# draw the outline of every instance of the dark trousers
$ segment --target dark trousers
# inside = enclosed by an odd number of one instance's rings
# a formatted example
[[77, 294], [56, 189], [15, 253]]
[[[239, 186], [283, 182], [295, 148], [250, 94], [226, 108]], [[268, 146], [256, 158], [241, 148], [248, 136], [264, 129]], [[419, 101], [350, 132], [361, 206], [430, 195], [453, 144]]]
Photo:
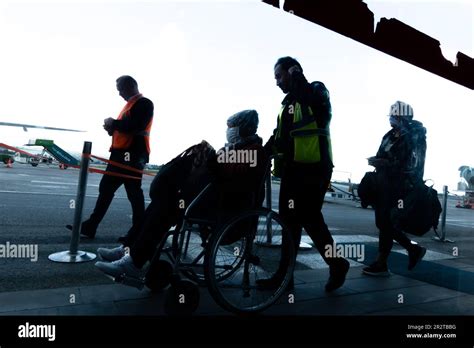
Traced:
[[379, 230], [379, 256], [383, 259], [380, 261], [386, 261], [390, 253], [393, 246], [393, 240], [395, 240], [403, 247], [408, 250], [412, 250], [413, 246], [410, 239], [404, 234], [399, 226], [394, 210], [402, 208], [404, 193], [402, 179], [398, 177], [390, 177], [383, 173], [377, 173], [376, 177], [377, 185], [377, 191], [375, 209], [375, 215], [376, 225]]
[[[313, 241], [315, 246], [327, 264], [331, 266], [335, 265], [341, 259], [333, 258], [329, 258], [325, 256], [325, 247], [334, 243], [333, 239], [325, 222], [321, 211], [325, 196], [332, 174], [332, 169], [328, 167], [316, 168], [312, 165], [298, 164], [294, 164], [293, 166], [286, 169], [281, 179], [279, 202], [279, 213], [282, 218], [290, 230], [293, 238], [296, 254], [300, 243], [302, 230], [303, 227]], [[280, 272], [285, 272], [288, 258], [285, 254], [285, 250], [283, 247], [282, 252], [282, 261], [280, 265]], [[282, 244], [287, 243], [283, 237]]]
[[[188, 207], [181, 208], [179, 203], [183, 195], [177, 196], [172, 192], [162, 192], [155, 197], [146, 209], [144, 219], [137, 228], [138, 232], [133, 240], [129, 241], [131, 245], [130, 254], [135, 265], [140, 268], [144, 266], [146, 262], [151, 260], [156, 251], [158, 245], [166, 236], [171, 227], [175, 225], [179, 228], [183, 220], [185, 209]], [[216, 194], [215, 190], [210, 190], [207, 195], [202, 196], [189, 214], [189, 216], [217, 222], [218, 217], [217, 214], [218, 208]], [[186, 201], [190, 203], [195, 197], [190, 197]]]
[[177, 208], [177, 201], [175, 205], [165, 201], [165, 196], [164, 199], [154, 199], [146, 209], [144, 218], [137, 228], [137, 235], [131, 242], [130, 254], [134, 263], [137, 267], [142, 268], [147, 261], [151, 260], [155, 252], [158, 245], [165, 237], [170, 228], [176, 224], [179, 218], [178, 216], [179, 212]]
[[137, 229], [135, 227], [143, 218], [145, 209], [144, 196], [141, 186], [142, 179], [133, 179], [117, 177], [118, 176], [103, 175], [99, 187], [99, 195], [94, 210], [89, 219], [91, 224], [97, 227], [104, 217], [111, 203], [118, 188], [123, 184], [127, 194], [128, 199], [131, 203], [133, 218], [132, 217], [133, 223], [132, 228], [129, 230], [128, 235], [137, 233]]

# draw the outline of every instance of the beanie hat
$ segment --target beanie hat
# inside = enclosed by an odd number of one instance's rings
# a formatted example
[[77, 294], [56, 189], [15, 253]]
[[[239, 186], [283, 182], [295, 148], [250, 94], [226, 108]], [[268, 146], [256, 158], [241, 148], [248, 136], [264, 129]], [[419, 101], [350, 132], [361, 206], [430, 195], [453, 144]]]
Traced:
[[401, 101], [396, 101], [392, 106], [391, 104], [389, 116], [397, 116], [406, 117], [410, 119], [410, 120], [413, 119], [413, 108], [408, 104]]
[[246, 137], [251, 136], [255, 134], [257, 130], [259, 121], [257, 111], [253, 110], [244, 110], [235, 114], [228, 118], [227, 123], [227, 127], [239, 127], [239, 135], [242, 137]]

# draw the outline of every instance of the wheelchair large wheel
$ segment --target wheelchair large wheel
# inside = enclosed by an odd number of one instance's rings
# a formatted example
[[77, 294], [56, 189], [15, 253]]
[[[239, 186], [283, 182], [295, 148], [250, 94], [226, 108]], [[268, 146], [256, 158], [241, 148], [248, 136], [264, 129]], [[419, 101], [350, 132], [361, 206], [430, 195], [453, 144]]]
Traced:
[[[243, 213], [230, 221], [212, 236], [208, 248], [208, 252], [206, 256], [206, 274], [210, 292], [215, 301], [226, 310], [241, 314], [261, 312], [277, 301], [280, 296], [285, 292], [293, 273], [295, 260], [295, 250], [290, 231], [283, 223], [276, 212], [266, 209], [260, 209]], [[282, 274], [280, 283], [271, 289], [260, 289], [257, 285], [258, 280], [269, 278], [277, 274]], [[283, 242], [281, 248], [269, 248], [265, 246], [268, 233], [277, 238], [282, 238]], [[232, 274], [224, 279], [219, 277], [220, 269], [233, 268]], [[287, 260], [288, 267], [278, 272], [281, 258]], [[246, 246], [241, 249], [242, 244]]]
[[[211, 234], [211, 231], [206, 227], [204, 228], [192, 228], [186, 231], [185, 230], [182, 248], [179, 250], [180, 254], [180, 271], [184, 276], [202, 286], [206, 285], [204, 262]], [[234, 262], [229, 264], [227, 267], [216, 270], [216, 278], [218, 281], [228, 278], [239, 267], [243, 259], [239, 258], [235, 258]], [[174, 233], [172, 243], [172, 247], [175, 258], [178, 254], [180, 233]], [[245, 240], [244, 239], [239, 247], [243, 251], [245, 247]]]

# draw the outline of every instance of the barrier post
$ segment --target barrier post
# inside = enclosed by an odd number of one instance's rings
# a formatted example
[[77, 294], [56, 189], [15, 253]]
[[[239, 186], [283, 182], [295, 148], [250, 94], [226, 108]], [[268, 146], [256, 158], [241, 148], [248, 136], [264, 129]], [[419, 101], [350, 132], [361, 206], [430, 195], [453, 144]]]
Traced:
[[444, 242], [455, 243], [453, 242], [455, 241], [446, 239], [446, 220], [447, 208], [448, 192], [448, 188], [445, 184], [443, 187], [443, 201], [442, 206], [441, 227], [441, 237], [436, 236], [433, 239], [440, 242]]
[[[278, 247], [282, 244], [274, 244], [272, 240], [273, 237], [272, 222], [269, 214], [266, 220], [266, 242], [261, 241], [257, 241], [256, 244], [261, 246], [268, 247]], [[266, 176], [264, 186], [265, 184], [265, 195], [266, 207], [270, 210], [272, 210], [272, 203], [271, 180], [272, 175], [271, 172], [271, 166], [268, 168], [268, 172]]]
[[96, 259], [96, 254], [78, 250], [80, 235], [80, 230], [82, 219], [83, 208], [87, 185], [87, 181], [92, 142], [84, 142], [83, 152], [82, 154], [80, 166], [79, 179], [75, 206], [74, 219], [70, 248], [68, 251], [64, 251], [51, 254], [48, 258], [52, 261], [66, 263], [76, 263], [90, 261]]
[[[268, 176], [267, 174], [266, 181], [266, 204], [268, 209], [272, 211], [272, 202], [271, 181], [271, 171]], [[272, 227], [271, 220], [267, 220], [267, 244], [272, 244]]]

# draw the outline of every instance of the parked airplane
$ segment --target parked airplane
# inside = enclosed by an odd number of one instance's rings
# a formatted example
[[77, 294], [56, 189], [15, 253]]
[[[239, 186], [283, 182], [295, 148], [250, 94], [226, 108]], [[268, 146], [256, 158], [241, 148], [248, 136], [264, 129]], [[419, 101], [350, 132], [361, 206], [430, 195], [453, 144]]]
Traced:
[[84, 132], [86, 131], [76, 130], [72, 129], [60, 128], [45, 126], [41, 126], [25, 124], [12, 123], [8, 122], [0, 122], [0, 126], [1, 126], [22, 127], [25, 132], [27, 132], [28, 128], [33, 128], [51, 130], [63, 131], [80, 132]]
[[[51, 159], [43, 154], [33, 157], [25, 155], [21, 155], [21, 154], [6, 148], [0, 148], [0, 162], [10, 165], [15, 162], [31, 164], [33, 166], [37, 166], [40, 162], [44, 162], [51, 163]], [[86, 131], [72, 129], [44, 126], [25, 124], [5, 122], [0, 122], [0, 126], [19, 127], [23, 128], [24, 131], [27, 132], [29, 128], [41, 129], [50, 130], [60, 131], [79, 132], [84, 132]]]

